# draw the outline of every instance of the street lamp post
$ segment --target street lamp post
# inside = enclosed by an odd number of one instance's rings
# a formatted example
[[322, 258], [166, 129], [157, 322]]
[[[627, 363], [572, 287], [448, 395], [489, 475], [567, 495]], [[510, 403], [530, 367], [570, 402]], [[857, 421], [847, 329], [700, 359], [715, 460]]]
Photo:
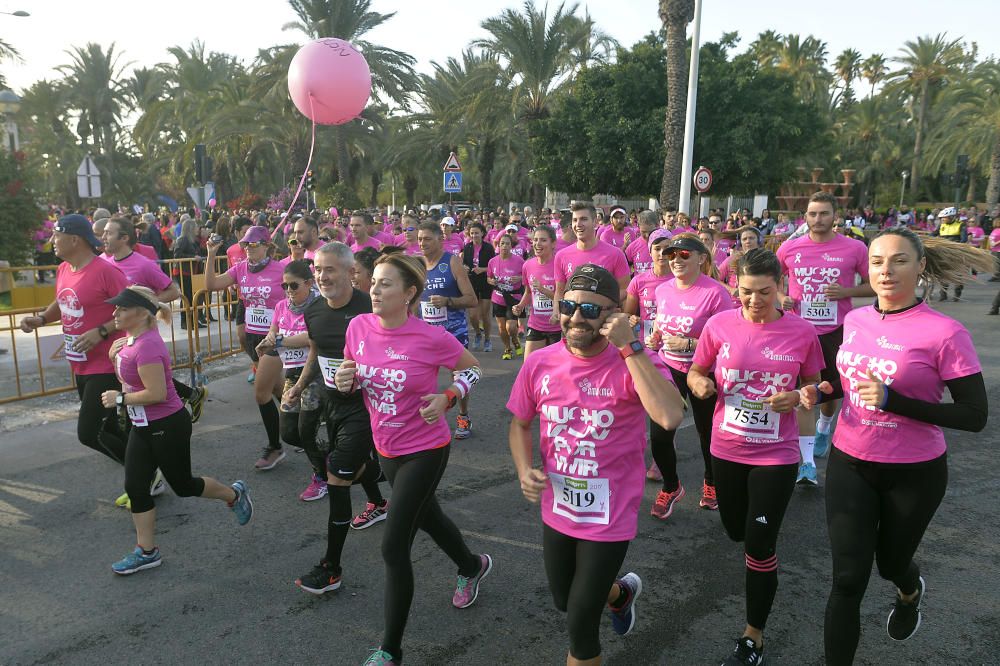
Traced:
[[14, 116], [21, 106], [21, 99], [12, 90], [4, 90], [0, 92], [0, 116], [3, 116], [5, 120], [4, 127], [6, 139], [3, 146], [13, 153], [19, 150], [19, 140], [16, 122], [14, 120]]
[[0, 12], [0, 14], [9, 15], [17, 17], [28, 17], [31, 15], [27, 12], [22, 10], [18, 10], [13, 12]]
[[909, 172], [905, 170], [901, 172], [902, 181], [899, 205], [901, 207], [903, 203], [904, 192], [905, 194], [906, 181], [909, 176]]

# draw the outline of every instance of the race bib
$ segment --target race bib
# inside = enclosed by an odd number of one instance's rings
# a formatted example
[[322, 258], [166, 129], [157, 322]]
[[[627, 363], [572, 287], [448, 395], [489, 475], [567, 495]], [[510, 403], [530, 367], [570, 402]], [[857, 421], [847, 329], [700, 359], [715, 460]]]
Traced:
[[534, 314], [542, 316], [551, 314], [553, 310], [553, 303], [552, 299], [546, 297], [539, 292], [533, 290], [532, 306]]
[[725, 397], [725, 408], [722, 429], [736, 435], [774, 441], [779, 440], [780, 415], [772, 410], [769, 405], [763, 402], [748, 399], [739, 395]]
[[268, 308], [261, 306], [255, 306], [246, 309], [245, 319], [247, 327], [262, 330], [266, 330], [270, 328], [274, 313], [273, 309]]
[[553, 493], [553, 513], [567, 518], [577, 523], [588, 523], [605, 525], [609, 524], [610, 511], [609, 500], [610, 495], [608, 479], [580, 479], [549, 472]]
[[834, 300], [828, 300], [820, 295], [819, 299], [810, 301], [802, 300], [800, 306], [800, 316], [807, 321], [816, 325], [836, 325], [838, 321], [838, 302]]
[[436, 325], [445, 324], [448, 318], [448, 311], [447, 307], [438, 307], [434, 306], [428, 301], [421, 301], [421, 307], [422, 319], [427, 323]]
[[651, 320], [642, 320], [642, 336], [641, 340], [644, 342], [653, 334], [655, 322]]
[[344, 359], [338, 358], [331, 358], [320, 356], [318, 358], [321, 371], [323, 375], [324, 383], [328, 388], [335, 389], [336, 385], [334, 380], [336, 371], [343, 363]]
[[144, 406], [135, 405], [126, 405], [126, 407], [129, 419], [133, 425], [143, 427], [148, 425], [148, 422]]
[[284, 348], [278, 349], [284, 368], [294, 368], [304, 366], [308, 355], [308, 348]]
[[76, 351], [73, 346], [80, 336], [76, 335], [64, 334], [64, 354], [67, 360], [74, 362], [84, 362], [87, 360], [87, 356], [85, 352]]

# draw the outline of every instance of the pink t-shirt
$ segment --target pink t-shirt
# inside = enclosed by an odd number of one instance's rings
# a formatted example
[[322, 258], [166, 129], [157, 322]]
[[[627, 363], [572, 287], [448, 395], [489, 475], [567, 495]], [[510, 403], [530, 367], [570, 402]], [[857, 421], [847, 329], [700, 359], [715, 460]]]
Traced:
[[980, 227], [977, 226], [967, 227], [967, 242], [972, 245], [979, 247], [985, 235], [984, 230]]
[[652, 270], [652, 258], [649, 249], [648, 240], [640, 236], [627, 247], [625, 251], [626, 258], [633, 267], [635, 275]]
[[183, 405], [177, 394], [172, 381], [171, 361], [167, 348], [156, 328], [146, 331], [133, 339], [131, 344], [124, 345], [116, 357], [116, 372], [123, 388], [123, 393], [135, 393], [145, 389], [138, 370], [142, 366], [160, 364], [163, 369], [166, 385], [166, 397], [164, 401], [150, 405], [138, 406], [126, 406], [132, 424], [136, 426], [146, 426], [150, 422], [167, 417], [182, 409]]
[[285, 298], [280, 286], [283, 281], [283, 267], [279, 262], [271, 260], [261, 271], [254, 273], [249, 270], [247, 262], [241, 262], [230, 268], [226, 273], [234, 279], [246, 311], [245, 318], [247, 332], [265, 336], [269, 332], [276, 304]]
[[520, 257], [513, 255], [506, 260], [497, 255], [488, 261], [487, 272], [487, 277], [497, 281], [497, 288], [491, 293], [491, 302], [502, 306], [507, 304], [500, 292], [510, 293], [519, 299], [523, 295], [522, 268], [525, 262]]
[[450, 238], [444, 238], [442, 235], [442, 246], [445, 252], [450, 252], [453, 254], [461, 255], [463, 249], [465, 244], [464, 238], [458, 232], [453, 232]]
[[[350, 249], [355, 253], [369, 247], [379, 250], [383, 247], [383, 242], [375, 237], [370, 237], [363, 243], [359, 243], [355, 242], [350, 245]], [[389, 242], [392, 242], [391, 236]]]
[[609, 225], [599, 230], [598, 239], [623, 251], [637, 238], [642, 236], [635, 228], [626, 226], [620, 231], [615, 231], [613, 226]]
[[575, 240], [571, 241], [564, 240], [561, 235], [560, 236], [557, 231], [557, 237], [555, 247], [555, 252], [557, 253], [563, 249], [569, 247], [575, 246], [576, 242]]
[[[273, 322], [277, 327], [278, 334], [289, 337], [307, 332], [303, 313], [297, 314], [290, 311], [288, 298], [284, 298], [275, 305]], [[304, 347], [290, 348], [282, 347], [277, 350], [278, 355], [281, 359], [284, 368], [299, 368], [305, 365], [309, 349], [308, 345]]]
[[657, 309], [655, 292], [658, 286], [672, 279], [672, 274], [658, 276], [651, 271], [636, 274], [631, 281], [627, 288], [627, 293], [637, 299], [639, 307], [638, 315], [642, 321], [641, 341], [645, 341], [654, 331]]
[[237, 243], [231, 246], [226, 250], [226, 254], [230, 268], [238, 263], [242, 262], [246, 260], [246, 254], [244, 249]]
[[868, 369], [893, 390], [908, 397], [934, 403], [941, 402], [946, 381], [975, 374], [982, 369], [969, 333], [959, 322], [921, 303], [905, 312], [883, 316], [872, 307], [866, 306], [849, 312], [844, 324], [844, 340], [837, 355], [837, 369], [841, 377], [845, 395], [833, 441], [836, 447], [853, 457], [873, 462], [910, 463], [932, 460], [945, 452], [946, 444], [940, 427], [863, 405], [857, 393], [857, 381], [867, 380]]
[[160, 268], [158, 264], [133, 251], [128, 256], [121, 260], [117, 260], [112, 257], [109, 261], [124, 273], [128, 281], [129, 286], [134, 285], [144, 286], [158, 293], [168, 288], [172, 281]]
[[391, 244], [393, 241], [393, 235], [384, 231], [378, 231], [369, 237], [374, 239], [382, 244]]
[[560, 331], [561, 327], [558, 322], [554, 324], [549, 321], [553, 310], [553, 300], [532, 287], [532, 278], [536, 279], [542, 287], [554, 293], [555, 287], [555, 268], [554, 257], [542, 265], [536, 256], [523, 263], [522, 269], [523, 284], [531, 291], [531, 313], [528, 318], [528, 326], [535, 330], [545, 332], [553, 332]]
[[733, 295], [731, 290], [738, 288], [738, 277], [737, 272], [732, 264], [731, 257], [718, 266], [719, 274], [719, 280], [730, 288], [731, 297], [735, 307], [741, 307], [742, 305], [738, 292]]
[[724, 312], [711, 318], [704, 327], [692, 362], [704, 368], [715, 366], [714, 374], [718, 395], [714, 412], [711, 451], [712, 455], [730, 461], [754, 465], [779, 465], [799, 462], [798, 427], [795, 412], [780, 414], [761, 401], [777, 393], [797, 390], [800, 376], [817, 375], [824, 367], [822, 352], [815, 327], [793, 314], [785, 313], [777, 320], [764, 324], [750, 323], [741, 309]]
[[136, 243], [133, 250], [139, 254], [149, 259], [154, 262], [158, 262], [159, 258], [155, 249], [151, 246], [140, 243]]
[[379, 453], [387, 457], [394, 457], [447, 446], [451, 439], [450, 427], [445, 417], [432, 424], [427, 424], [418, 413], [423, 404], [422, 396], [441, 392], [438, 382], [439, 367], [454, 368], [465, 348], [445, 327], [431, 325], [411, 316], [402, 327], [391, 330], [384, 329], [375, 314], [361, 314], [351, 320], [346, 333], [345, 358], [356, 361], [358, 368], [357, 379], [369, 411], [375, 446]]
[[990, 251], [1000, 253], [1000, 227], [999, 227], [992, 230], [989, 237], [990, 241]]
[[496, 244], [495, 242], [496, 238], [504, 234], [505, 232], [503, 228], [498, 229], [489, 229], [486, 233], [484, 237], [485, 241], [495, 246]]
[[851, 298], [828, 300], [823, 293], [824, 285], [835, 283], [847, 288], [854, 288], [856, 275], [860, 275], [864, 281], [868, 281], [868, 264], [867, 247], [860, 241], [837, 234], [832, 240], [822, 243], [813, 242], [808, 234], [781, 245], [776, 254], [784, 272], [788, 277], [788, 294], [796, 303], [795, 311], [804, 319], [817, 327], [817, 332], [822, 335], [842, 326], [845, 316], [853, 307]]
[[115, 266], [96, 257], [79, 271], [74, 272], [66, 261], [58, 265], [56, 276], [56, 300], [60, 308], [64, 342], [64, 352], [74, 375], [107, 374], [113, 373], [114, 369], [108, 356], [112, 342], [125, 334], [119, 331], [113, 333], [86, 352], [79, 352], [72, 349], [73, 344], [79, 336], [112, 320], [115, 307], [104, 301], [116, 296], [129, 285], [126, 275]]
[[[656, 304], [655, 326], [665, 338], [669, 335], [694, 338], [699, 339], [708, 320], [716, 314], [733, 309], [731, 298], [724, 285], [703, 274], [687, 289], [678, 289], [675, 277], [658, 285], [654, 293]], [[694, 352], [670, 351], [664, 346], [659, 352], [666, 364], [679, 371], [685, 373], [689, 371]]]
[[[612, 344], [596, 356], [585, 358], [575, 356], [562, 344], [554, 344], [532, 353], [525, 361], [510, 392], [507, 408], [518, 420], [529, 421], [540, 415], [540, 450], [543, 469], [550, 479], [540, 501], [543, 523], [562, 533], [580, 539], [605, 542], [631, 540], [636, 536], [639, 509], [644, 489], [644, 451], [646, 444], [646, 414], [624, 360]], [[669, 380], [669, 372], [653, 354], [648, 355]]]
[[413, 244], [407, 245], [405, 246], [404, 253], [409, 256], [418, 256], [422, 255], [422, 251], [418, 243], [414, 242]]
[[575, 268], [589, 263], [601, 266], [610, 271], [615, 278], [619, 279], [631, 276], [627, 260], [623, 252], [619, 249], [600, 241], [594, 247], [588, 250], [580, 250], [577, 244], [559, 251], [556, 255], [555, 263], [556, 279], [562, 282], [568, 282]]

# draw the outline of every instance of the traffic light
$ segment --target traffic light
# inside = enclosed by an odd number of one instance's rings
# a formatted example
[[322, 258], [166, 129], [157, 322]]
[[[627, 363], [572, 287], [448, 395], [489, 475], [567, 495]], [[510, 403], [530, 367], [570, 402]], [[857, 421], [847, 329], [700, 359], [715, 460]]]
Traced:
[[315, 188], [315, 180], [314, 173], [312, 170], [308, 170], [306, 176], [306, 189], [309, 191], [313, 191]]

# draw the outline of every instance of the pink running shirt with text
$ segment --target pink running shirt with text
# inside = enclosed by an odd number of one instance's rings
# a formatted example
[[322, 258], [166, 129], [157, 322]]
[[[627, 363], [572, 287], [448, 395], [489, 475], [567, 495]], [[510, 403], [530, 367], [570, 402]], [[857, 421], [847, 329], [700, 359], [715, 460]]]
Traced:
[[[731, 298], [724, 285], [702, 273], [688, 289], [679, 289], [675, 277], [657, 286], [655, 292], [656, 309], [655, 326], [664, 338], [671, 336], [694, 338], [698, 339], [707, 321], [715, 314], [731, 310], [733, 306]], [[670, 351], [664, 345], [659, 353], [666, 364], [682, 373], [686, 373], [689, 369], [694, 352]]]
[[554, 257], [545, 264], [541, 264], [536, 256], [523, 263], [522, 275], [524, 287], [530, 290], [531, 296], [531, 313], [528, 318], [528, 326], [536, 331], [555, 332], [562, 330], [559, 323], [552, 324], [550, 320], [554, 307], [553, 299], [544, 295], [532, 286], [532, 278], [536, 279], [541, 286], [554, 294], [555, 284], [555, 272]]
[[588, 263], [600, 266], [608, 270], [617, 279], [630, 277], [630, 271], [627, 260], [623, 251], [599, 240], [595, 246], [588, 250], [582, 250], [576, 245], [565, 248], [557, 252], [555, 262], [555, 274], [558, 281], [567, 282], [575, 269]]
[[76, 351], [71, 348], [79, 336], [112, 320], [115, 307], [104, 301], [116, 296], [129, 285], [126, 276], [119, 268], [95, 256], [85, 267], [75, 273], [67, 262], [60, 263], [56, 272], [56, 301], [60, 309], [63, 334], [63, 349], [74, 375], [110, 374], [115, 371], [108, 355], [112, 342], [125, 334], [119, 331], [114, 332], [85, 353]]
[[116, 373], [122, 384], [124, 393], [135, 393], [145, 389], [139, 371], [140, 367], [148, 365], [158, 365], [162, 366], [166, 384], [166, 398], [161, 402], [150, 405], [138, 406], [126, 406], [132, 425], [143, 426], [151, 422], [171, 415], [183, 408], [172, 381], [171, 360], [166, 346], [157, 329], [153, 328], [131, 339], [131, 344], [126, 343], [116, 357]]
[[277, 261], [271, 260], [262, 270], [256, 273], [251, 272], [246, 261], [241, 262], [230, 268], [226, 274], [232, 277], [246, 311], [245, 318], [247, 332], [265, 336], [269, 332], [274, 313], [274, 308], [285, 296], [280, 288], [283, 281], [283, 266]]

